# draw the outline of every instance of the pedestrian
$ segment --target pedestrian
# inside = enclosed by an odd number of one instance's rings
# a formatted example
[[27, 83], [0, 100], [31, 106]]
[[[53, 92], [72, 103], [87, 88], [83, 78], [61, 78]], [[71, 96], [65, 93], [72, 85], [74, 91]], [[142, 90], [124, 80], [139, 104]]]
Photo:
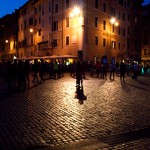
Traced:
[[38, 69], [38, 63], [37, 59], [34, 60], [33, 69], [33, 83], [34, 83], [36, 79], [36, 82], [39, 82], [38, 75], [39, 69], [38, 71], [39, 67]]
[[121, 83], [125, 83], [125, 79], [126, 67], [125, 63], [122, 61], [120, 65], [120, 79]]
[[58, 75], [58, 63], [55, 59], [54, 65], [53, 63], [54, 67], [54, 79], [56, 79], [56, 77], [59, 78]]
[[114, 80], [115, 69], [115, 65], [112, 61], [110, 64], [110, 80]]
[[39, 60], [41, 61], [39, 67], [39, 71], [40, 83], [44, 82], [46, 80], [44, 78], [45, 66], [43, 59]]

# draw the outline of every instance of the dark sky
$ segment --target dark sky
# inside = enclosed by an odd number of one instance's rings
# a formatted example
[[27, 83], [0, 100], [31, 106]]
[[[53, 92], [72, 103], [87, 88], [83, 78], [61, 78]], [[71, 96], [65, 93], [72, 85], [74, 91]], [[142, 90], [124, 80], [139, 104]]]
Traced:
[[[0, 18], [7, 14], [10, 14], [16, 10], [14, 9], [17, 9], [27, 2], [29, 0], [0, 0]], [[150, 0], [144, 0], [144, 5], [148, 4], [149, 2], [150, 4]]]

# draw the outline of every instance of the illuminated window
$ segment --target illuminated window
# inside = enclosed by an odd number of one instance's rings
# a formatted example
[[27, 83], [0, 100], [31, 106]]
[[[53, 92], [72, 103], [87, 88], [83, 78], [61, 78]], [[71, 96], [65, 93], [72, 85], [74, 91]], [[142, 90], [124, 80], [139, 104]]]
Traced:
[[116, 42], [114, 41], [112, 41], [112, 48], [115, 49], [116, 47]]

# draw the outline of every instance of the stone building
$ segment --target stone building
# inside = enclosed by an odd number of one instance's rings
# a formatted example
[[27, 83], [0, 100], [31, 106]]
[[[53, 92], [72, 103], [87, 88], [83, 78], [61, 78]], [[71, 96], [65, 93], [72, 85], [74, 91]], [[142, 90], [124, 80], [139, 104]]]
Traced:
[[18, 49], [17, 49], [18, 33], [18, 14], [17, 9], [13, 14], [9, 14], [1, 18], [0, 19], [0, 61], [4, 60], [5, 61], [13, 59], [15, 57], [17, 57], [17, 53]]
[[142, 45], [141, 58], [145, 65], [150, 64], [150, 3], [149, 5], [143, 6], [142, 17]]
[[140, 52], [141, 48], [140, 41], [140, 34], [139, 30], [140, 20], [140, 12], [141, 8], [142, 0], [30, 0], [19, 9], [19, 19], [18, 21], [19, 25], [18, 40], [19, 52], [18, 50], [19, 57], [51, 56], [56, 55], [62, 56], [63, 55], [78, 56], [81, 58], [90, 60], [94, 58], [100, 60], [104, 59], [109, 61], [113, 59], [120, 60], [124, 59], [127, 60], [136, 58], [140, 57]]

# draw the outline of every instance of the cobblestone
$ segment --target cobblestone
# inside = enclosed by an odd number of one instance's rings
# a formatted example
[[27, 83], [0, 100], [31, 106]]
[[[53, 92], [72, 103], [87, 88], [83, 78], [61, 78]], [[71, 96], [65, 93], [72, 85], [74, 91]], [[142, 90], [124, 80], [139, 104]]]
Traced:
[[94, 78], [87, 75], [85, 80], [83, 81], [84, 85], [84, 93], [88, 100], [79, 100], [75, 98], [75, 79], [70, 77], [67, 73], [64, 77], [58, 80], [47, 80], [43, 83], [36, 86], [34, 85], [30, 85], [30, 90], [20, 93], [13, 94], [0, 100], [0, 150], [29, 149], [84, 149], [94, 150], [107, 149], [135, 149], [139, 150], [150, 149], [150, 82], [150, 78], [146, 77], [141, 77], [137, 80], [134, 80], [129, 77], [126, 77], [126, 84], [121, 84], [119, 79], [117, 76], [114, 81], [106, 80], [106, 81], [98, 78]]

